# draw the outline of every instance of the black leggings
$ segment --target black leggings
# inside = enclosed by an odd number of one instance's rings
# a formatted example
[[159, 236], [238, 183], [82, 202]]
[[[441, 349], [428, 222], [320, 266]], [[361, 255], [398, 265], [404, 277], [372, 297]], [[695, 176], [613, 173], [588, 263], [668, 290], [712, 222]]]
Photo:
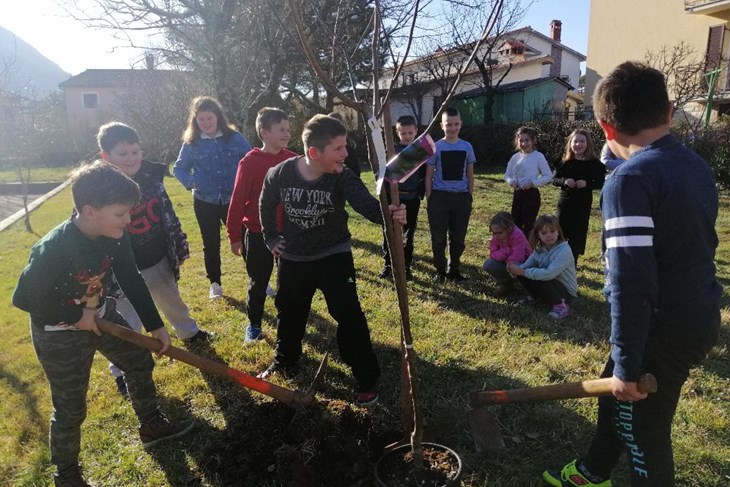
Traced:
[[543, 300], [553, 306], [561, 303], [561, 300], [565, 300], [569, 304], [573, 298], [568, 292], [564, 285], [555, 279], [548, 281], [532, 280], [522, 276], [518, 276], [519, 281], [534, 298]]
[[207, 277], [211, 283], [221, 283], [221, 259], [220, 255], [221, 239], [221, 226], [225, 227], [229, 205], [228, 203], [222, 204], [208, 203], [194, 198], [194, 211], [200, 230], [203, 242], [204, 261]]
[[513, 199], [511, 209], [511, 215], [516, 226], [521, 229], [528, 240], [541, 206], [541, 198], [540, 191], [534, 187], [526, 190], [515, 190], [513, 194]]
[[[720, 327], [720, 317], [717, 306], [711, 311], [697, 312], [680, 324], [652, 323], [650, 334], [645, 348], [643, 370], [655, 375], [658, 385], [657, 392], [638, 402], [628, 402], [618, 401], [612, 396], [599, 399], [597, 428], [588, 452], [582, 461], [586, 469], [593, 475], [608, 479], [623, 450], [628, 453], [631, 472], [631, 486], [636, 487], [674, 487], [674, 467], [671, 434], [671, 426], [682, 386], [688, 377], [689, 370], [702, 360], [717, 340]], [[601, 377], [613, 376], [614, 362], [609, 358]], [[702, 310], [703, 306], [696, 306], [696, 311]]]

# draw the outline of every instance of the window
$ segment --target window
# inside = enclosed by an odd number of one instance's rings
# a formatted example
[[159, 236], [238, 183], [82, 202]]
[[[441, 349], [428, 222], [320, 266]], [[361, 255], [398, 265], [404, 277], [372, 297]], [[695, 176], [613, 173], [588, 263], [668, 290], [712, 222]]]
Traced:
[[98, 106], [98, 95], [95, 93], [83, 93], [82, 96], [82, 104], [83, 108], [90, 109], [96, 109]]

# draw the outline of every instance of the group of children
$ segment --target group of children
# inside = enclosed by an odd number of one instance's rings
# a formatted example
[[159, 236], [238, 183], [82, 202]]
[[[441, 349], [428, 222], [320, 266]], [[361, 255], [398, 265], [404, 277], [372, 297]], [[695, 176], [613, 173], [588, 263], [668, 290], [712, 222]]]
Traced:
[[[557, 471], [546, 471], [542, 477], [552, 486], [610, 486], [610, 473], [623, 450], [631, 455], [632, 485], [672, 486], [673, 474], [670, 428], [680, 391], [690, 369], [703, 358], [718, 337], [720, 287], [715, 277], [717, 194], [708, 165], [667, 133], [672, 116], [662, 73], [637, 63], [624, 63], [602, 80], [594, 98], [595, 112], [614, 155], [630, 162], [619, 166], [601, 196], [608, 299], [611, 309], [611, 354], [603, 375], [612, 378], [613, 396], [600, 400], [597, 431], [587, 455]], [[86, 413], [86, 395], [93, 357], [97, 349], [122, 371], [124, 386], [139, 421], [139, 436], [146, 447], [190, 431], [191, 422], [171, 422], [159, 411], [152, 373], [154, 362], [147, 351], [99, 331], [95, 320], [100, 317], [138, 330], [142, 326], [161, 343], [160, 356], [170, 347], [170, 339], [156, 308], [161, 309], [181, 339], [193, 342], [211, 337], [199, 328], [178, 294], [179, 265], [189, 256], [186, 238], [163, 186], [164, 167], [142, 160], [138, 134], [125, 124], [110, 123], [98, 131], [102, 159], [73, 171], [74, 214], [35, 244], [12, 299], [15, 305], [30, 313], [32, 342], [51, 387], [53, 407], [50, 437], [55, 486], [87, 486], [79, 465], [80, 428]], [[372, 347], [366, 318], [359, 303], [345, 202], [372, 222], [383, 224], [379, 203], [352, 171], [344, 168], [348, 143], [346, 127], [333, 117], [317, 115], [305, 124], [302, 136], [304, 156], [286, 150], [290, 135], [287, 113], [266, 107], [259, 112], [255, 125], [264, 147], [251, 150], [246, 139], [229, 125], [218, 102], [208, 96], [195, 99], [174, 174], [193, 193], [195, 212], [203, 239], [205, 262], [212, 300], [221, 296], [220, 225], [225, 224], [232, 252], [243, 256], [249, 277], [247, 342], [262, 339], [261, 321], [267, 286], [277, 258], [277, 338], [274, 362], [259, 377], [296, 374], [312, 298], [319, 288], [336, 323], [340, 357], [351, 369], [356, 382], [355, 403], [365, 406], [377, 402], [380, 368]], [[528, 292], [524, 304], [541, 298], [551, 305], [550, 317], [564, 318], [577, 291], [575, 265], [584, 248], [593, 190], [601, 188], [605, 175], [587, 132], [575, 131], [568, 139], [563, 163], [554, 174], [536, 148], [536, 132], [525, 127], [516, 133], [518, 152], [509, 162], [505, 179], [513, 189], [512, 213], [498, 212], [491, 220], [490, 257], [483, 266], [499, 282], [501, 295], [509, 293], [516, 279]], [[460, 262], [473, 199], [475, 156], [470, 144], [458, 138], [461, 122], [458, 112], [450, 108], [441, 117], [445, 137], [436, 143], [436, 154], [426, 164], [422, 191], [427, 201], [436, 279], [461, 281]], [[390, 218], [407, 228], [406, 247], [412, 246], [421, 193], [417, 182], [399, 187], [405, 204], [389, 206]], [[539, 216], [540, 186], [551, 182], [561, 188], [558, 216]], [[660, 391], [648, 398], [637, 390], [636, 381], [643, 371], [655, 373]], [[404, 145], [416, 138], [415, 120], [401, 118], [396, 128]], [[413, 251], [406, 251], [409, 270]], [[115, 286], [124, 293], [115, 299]]]
[[[551, 306], [549, 317], [556, 319], [564, 319], [570, 312], [569, 304], [578, 294], [576, 271], [579, 256], [584, 254], [590, 216], [593, 205], [593, 191], [602, 189], [607, 167], [596, 157], [590, 132], [577, 128], [568, 137], [561, 163], [553, 173], [543, 155], [536, 150], [537, 132], [530, 127], [521, 127], [514, 138], [517, 151], [508, 163], [504, 179], [513, 189], [512, 213], [498, 212], [490, 223], [490, 256], [482, 266], [499, 284], [497, 296], [506, 296], [512, 293], [515, 280], [519, 281], [528, 294], [518, 302], [525, 304], [542, 300]], [[537, 218], [541, 204], [539, 187], [551, 182], [561, 189], [556, 216], [546, 215]]]

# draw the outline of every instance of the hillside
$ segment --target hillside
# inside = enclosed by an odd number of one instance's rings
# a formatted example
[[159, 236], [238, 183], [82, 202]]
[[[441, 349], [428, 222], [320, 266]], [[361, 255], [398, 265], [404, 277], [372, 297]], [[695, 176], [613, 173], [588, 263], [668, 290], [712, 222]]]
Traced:
[[58, 84], [69, 78], [70, 74], [66, 73], [57, 65], [10, 31], [0, 26], [0, 90], [19, 92], [27, 97], [40, 98], [53, 91], [58, 90]]

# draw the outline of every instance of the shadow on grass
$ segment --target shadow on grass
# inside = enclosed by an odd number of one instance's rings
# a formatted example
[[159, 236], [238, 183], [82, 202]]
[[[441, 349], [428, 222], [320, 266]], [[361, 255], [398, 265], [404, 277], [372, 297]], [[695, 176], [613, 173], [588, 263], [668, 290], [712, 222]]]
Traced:
[[40, 414], [38, 407], [36, 396], [28, 385], [14, 374], [6, 370], [0, 363], [0, 380], [8, 385], [22, 400], [23, 409], [29, 420], [24, 422], [25, 427], [20, 430], [20, 442], [24, 443], [27, 438], [34, 437], [48, 436], [48, 418]]
[[[475, 370], [458, 361], [451, 361], [441, 366], [419, 359], [418, 366], [421, 404], [424, 422], [424, 441], [433, 441], [455, 448], [466, 462], [466, 476], [475, 481], [501, 479], [495, 485], [525, 485], [531, 479], [538, 479], [543, 468], [564, 463], [576, 456], [570, 445], [587, 443], [587, 434], [591, 429], [589, 424], [579, 415], [558, 403], [505, 406], [493, 409], [508, 444], [508, 449], [497, 451], [477, 452], [469, 430], [467, 415], [469, 392], [486, 388], [525, 387], [524, 383], [491, 370]], [[400, 415], [400, 349], [394, 346], [378, 344], [374, 347], [382, 370], [380, 382], [380, 400], [377, 406], [371, 408], [372, 426], [368, 439], [371, 466], [381, 454], [383, 447], [402, 438]], [[305, 337], [305, 353], [302, 358], [303, 370], [315, 370], [317, 363], [316, 357], [330, 351], [332, 361], [337, 358], [336, 325], [327, 317], [311, 312], [309, 321], [310, 331]], [[327, 369], [322, 395], [331, 398], [351, 397], [353, 380], [347, 367], [338, 366]], [[484, 465], [479, 471], [469, 470], [469, 463]], [[550, 465], [544, 465], [547, 450], [551, 451]]]
[[[526, 387], [525, 383], [492, 370], [476, 370], [457, 360], [452, 360], [445, 364], [435, 364], [419, 358], [417, 365], [420, 389], [419, 397], [423, 415], [424, 440], [443, 444], [456, 450], [465, 462], [465, 479], [475, 482], [491, 481], [490, 485], [510, 486], [515, 485], [538, 485], [542, 469], [561, 465], [575, 457], [576, 453], [572, 445], [587, 445], [592, 426], [581, 416], [557, 402], [550, 403], [509, 405], [492, 408], [507, 444], [505, 450], [477, 451], [469, 429], [467, 412], [469, 393], [475, 390]], [[379, 344], [374, 347], [382, 370], [380, 382], [380, 401], [371, 411], [374, 426], [369, 443], [373, 463], [382, 453], [383, 447], [402, 438], [400, 415], [400, 348]], [[312, 314], [309, 322], [316, 330], [305, 337], [305, 342], [317, 355], [329, 351], [333, 356], [336, 349], [335, 333], [336, 325], [322, 316]], [[352, 383], [349, 372], [329, 369], [323, 395], [330, 397], [341, 397], [342, 383]], [[480, 465], [479, 470], [472, 469], [469, 465]]]
[[[579, 281], [580, 294], [571, 305], [571, 315], [563, 321], [555, 321], [546, 317], [550, 307], [520, 307], [514, 301], [527, 292], [517, 284], [515, 293], [505, 299], [494, 297], [498, 286], [479, 265], [462, 264], [462, 272], [469, 279], [460, 283], [448, 282], [435, 284], [431, 279], [420, 278], [424, 273], [428, 276], [432, 275], [433, 269], [428, 263], [415, 258], [411, 267], [414, 271], [415, 279], [409, 283], [409, 291], [417, 300], [437, 302], [440, 306], [476, 320], [501, 319], [515, 326], [541, 332], [549, 332], [551, 337], [583, 346], [587, 343], [597, 343], [605, 341], [610, 332], [609, 313], [601, 292], [603, 288], [603, 273], [587, 266], [582, 269]], [[358, 279], [375, 283], [380, 286], [394, 286], [393, 282], [382, 279], [375, 273], [365, 270], [358, 270]], [[353, 246], [370, 251], [374, 251], [380, 247], [371, 243], [353, 239]], [[599, 292], [597, 298], [589, 295], [586, 290]]]
[[728, 354], [730, 351], [730, 328], [727, 326], [721, 326], [717, 344], [714, 349], [702, 363], [701, 368], [720, 377], [726, 378], [730, 378], [730, 362], [728, 359]]

